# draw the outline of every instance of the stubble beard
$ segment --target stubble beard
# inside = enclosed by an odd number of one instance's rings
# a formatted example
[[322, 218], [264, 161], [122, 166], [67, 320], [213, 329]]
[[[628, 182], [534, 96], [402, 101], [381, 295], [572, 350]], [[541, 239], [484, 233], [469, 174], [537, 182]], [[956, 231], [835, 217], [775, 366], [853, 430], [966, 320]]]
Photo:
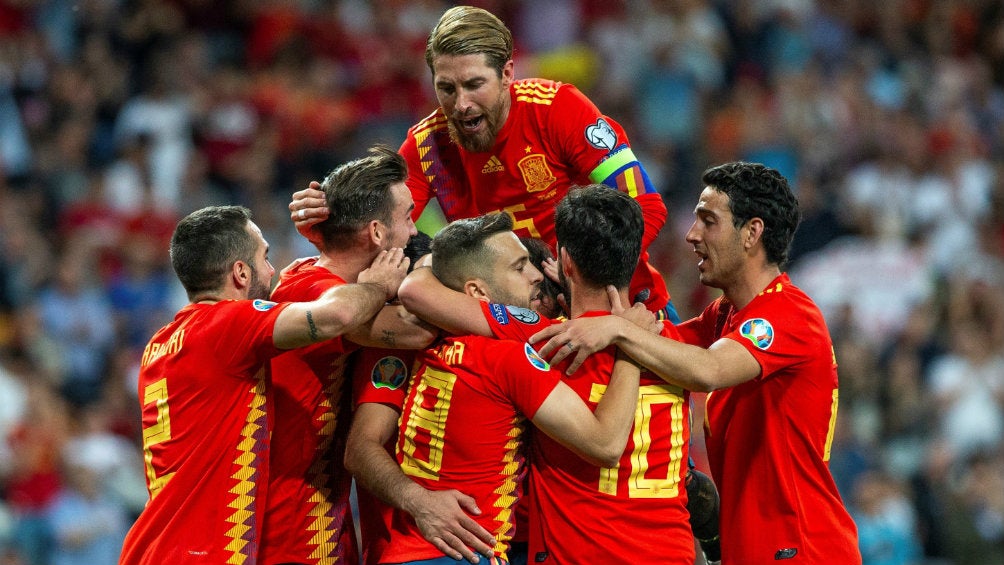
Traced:
[[460, 119], [452, 117], [447, 122], [451, 140], [459, 145], [468, 152], [477, 153], [490, 151], [494, 147], [496, 139], [502, 125], [502, 117], [505, 110], [504, 105], [505, 97], [509, 96], [508, 90], [503, 90], [495, 103], [483, 113], [483, 119], [485, 127], [482, 131], [472, 134], [466, 133], [460, 125]]
[[254, 299], [267, 300], [270, 298], [270, 281], [264, 282], [259, 278], [257, 270], [252, 269], [252, 277], [249, 286], [249, 299], [256, 300]]

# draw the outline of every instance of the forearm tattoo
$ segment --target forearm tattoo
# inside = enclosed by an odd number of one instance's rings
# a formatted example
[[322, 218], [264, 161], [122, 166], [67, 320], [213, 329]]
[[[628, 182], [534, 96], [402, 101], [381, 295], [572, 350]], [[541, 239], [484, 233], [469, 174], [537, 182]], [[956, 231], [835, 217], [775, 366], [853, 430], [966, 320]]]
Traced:
[[389, 348], [394, 348], [396, 344], [396, 332], [389, 330], [383, 330], [380, 340], [383, 344]]
[[309, 328], [309, 332], [311, 341], [318, 341], [318, 331], [313, 319], [311, 311], [306, 311], [306, 316]]

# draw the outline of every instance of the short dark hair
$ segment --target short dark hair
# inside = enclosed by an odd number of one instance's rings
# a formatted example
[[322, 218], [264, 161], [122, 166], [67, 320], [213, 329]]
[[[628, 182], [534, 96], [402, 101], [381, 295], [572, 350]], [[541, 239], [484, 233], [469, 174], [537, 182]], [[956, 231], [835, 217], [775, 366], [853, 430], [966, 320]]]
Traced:
[[424, 232], [418, 231], [415, 235], [410, 237], [408, 242], [403, 250], [404, 254], [410, 261], [410, 268], [414, 268], [415, 264], [423, 257], [431, 252], [431, 247], [432, 237]]
[[436, 58], [442, 55], [458, 56], [484, 54], [487, 65], [495, 69], [498, 77], [502, 77], [502, 69], [513, 56], [513, 41], [511, 32], [498, 17], [483, 9], [471, 6], [457, 6], [445, 11], [428, 38], [425, 55], [428, 67], [434, 73], [433, 63]]
[[[527, 249], [529, 257], [529, 261], [542, 273], [544, 273], [543, 262], [548, 259], [552, 259], [555, 257], [552, 247], [540, 238], [524, 236], [519, 239]], [[541, 294], [550, 298], [554, 304], [558, 304], [558, 295], [564, 293], [564, 289], [556, 282], [545, 275], [540, 285]]]
[[194, 211], [181, 220], [176, 226], [170, 242], [170, 255], [173, 268], [191, 300], [201, 293], [219, 291], [224, 285], [225, 277], [236, 261], [243, 261], [253, 266], [256, 243], [247, 228], [251, 218], [250, 210], [242, 206], [211, 206]]
[[626, 194], [601, 184], [592, 184], [582, 187], [574, 188], [559, 202], [555, 212], [555, 229], [559, 249], [564, 248], [578, 267], [585, 282], [598, 286], [613, 285], [619, 289], [627, 288], [640, 258], [644, 223], [641, 208], [635, 200]]
[[801, 219], [798, 201], [784, 176], [776, 170], [762, 164], [738, 161], [723, 164], [707, 169], [702, 176], [702, 183], [728, 196], [734, 227], [739, 228], [752, 218], [759, 217], [764, 221], [764, 232], [762, 239], [768, 262], [783, 268], [788, 261], [791, 243]]
[[499, 233], [513, 230], [513, 220], [507, 213], [495, 212], [473, 218], [456, 220], [448, 224], [437, 233], [432, 242], [432, 269], [437, 278], [447, 287], [462, 292], [464, 283], [472, 278], [491, 279], [491, 272], [494, 261], [494, 254], [486, 244], [486, 240]]
[[392, 221], [393, 195], [390, 189], [391, 185], [404, 181], [408, 173], [404, 158], [388, 146], [380, 144], [370, 148], [368, 156], [345, 163], [329, 173], [322, 183], [321, 189], [324, 193], [330, 213], [327, 219], [317, 224], [316, 228], [321, 235], [325, 246], [330, 248], [347, 247], [355, 235], [366, 223], [376, 219], [388, 225]]

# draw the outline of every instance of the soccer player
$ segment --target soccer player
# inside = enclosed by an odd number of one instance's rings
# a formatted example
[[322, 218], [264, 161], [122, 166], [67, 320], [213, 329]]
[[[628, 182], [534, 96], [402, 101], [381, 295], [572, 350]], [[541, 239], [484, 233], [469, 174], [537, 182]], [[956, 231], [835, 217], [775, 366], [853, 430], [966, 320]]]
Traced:
[[759, 164], [733, 162], [708, 169], [702, 177], [705, 186], [695, 210], [696, 219], [685, 237], [696, 252], [701, 283], [724, 291], [702, 314], [678, 327], [687, 344], [657, 337], [615, 316], [573, 321], [544, 330], [534, 341], [551, 338], [541, 352], [557, 361], [569, 354], [566, 344], [574, 343], [579, 349], [569, 370], [574, 370], [585, 356], [612, 343], [667, 380], [693, 391], [715, 391], [707, 395], [705, 433], [710, 469], [721, 493], [721, 558], [724, 565], [758, 565], [787, 560], [807, 564], [861, 564], [855, 526], [840, 497], [828, 468], [838, 404], [837, 364], [830, 335], [818, 307], [782, 271], [800, 216], [798, 203], [785, 178], [776, 171]]
[[[262, 565], [289, 564], [321, 565], [359, 562], [349, 505], [351, 475], [343, 468], [344, 446], [352, 418], [347, 356], [362, 345], [418, 349], [429, 345], [438, 333], [403, 310], [402, 306], [387, 305], [369, 322], [333, 340], [284, 353], [271, 361], [275, 391], [272, 466], [261, 548]], [[413, 202], [404, 182], [406, 171], [404, 160], [391, 148], [377, 145], [366, 156], [340, 165], [325, 178], [322, 188], [330, 207], [337, 211], [316, 227], [322, 237], [318, 243], [319, 257], [302, 261], [283, 272], [271, 298], [276, 301], [311, 301], [331, 287], [354, 283], [363, 269], [384, 250], [404, 247], [417, 232], [411, 217]]]
[[[529, 559], [535, 563], [693, 563], [695, 542], [688, 522], [686, 478], [689, 432], [689, 393], [647, 371], [642, 376], [630, 441], [615, 465], [584, 465], [575, 455], [543, 434], [535, 434], [531, 445]], [[592, 319], [610, 313], [609, 286], [627, 304], [629, 279], [642, 245], [643, 221], [639, 204], [626, 195], [597, 184], [573, 190], [559, 203], [555, 213], [559, 271], [570, 294], [570, 315], [575, 319]], [[416, 269], [405, 279], [398, 296], [409, 310], [449, 332], [467, 331], [521, 340], [556, 322], [542, 317], [530, 310], [496, 303], [479, 303], [448, 288], [425, 269]], [[607, 386], [615, 350], [611, 349], [590, 357], [584, 369], [563, 379], [581, 398], [593, 407]], [[652, 327], [668, 339], [678, 336], [671, 323], [662, 320]], [[654, 319], [643, 307], [638, 305], [624, 314], [653, 324]]]
[[[668, 210], [635, 154], [621, 125], [603, 113], [573, 85], [539, 78], [515, 80], [512, 33], [496, 16], [480, 8], [459, 5], [446, 11], [428, 37], [426, 56], [440, 108], [411, 128], [399, 150], [407, 160], [409, 171], [408, 185], [416, 204], [416, 219], [431, 199], [436, 198], [448, 221], [501, 210], [513, 217], [516, 234], [540, 238], [553, 246], [555, 239], [553, 216], [555, 206], [573, 186], [599, 182], [630, 195], [640, 203], [645, 221], [642, 256], [634, 271], [629, 293], [632, 302], [642, 301], [653, 311], [678, 321], [661, 274], [647, 262], [647, 248], [663, 228]], [[289, 208], [300, 232], [311, 240], [310, 223], [329, 214], [319, 193], [309, 188], [295, 194]]]
[[143, 446], [150, 499], [126, 537], [120, 560], [122, 565], [175, 563], [184, 564], [257, 563], [269, 469], [271, 393], [268, 361], [287, 349], [309, 345], [349, 332], [374, 316], [395, 293], [409, 265], [400, 248], [381, 252], [357, 278], [356, 284], [344, 285], [325, 293], [314, 302], [278, 304], [267, 300], [273, 269], [268, 260], [268, 245], [245, 207], [225, 206], [199, 209], [178, 222], [169, 247], [173, 267], [191, 300], [169, 324], [157, 331], [145, 348], [139, 373], [139, 400], [142, 408]]
[[[594, 414], [577, 393], [561, 381], [560, 372], [550, 369], [525, 342], [470, 335], [449, 336], [422, 353], [400, 419], [396, 467], [382, 446], [393, 430], [373, 430], [371, 420], [356, 418], [351, 434], [346, 463], [361, 484], [402, 511], [395, 513], [390, 542], [380, 562], [399, 563], [439, 559], [445, 563], [461, 556], [447, 549], [442, 540], [429, 539], [408, 514], [426, 511], [424, 489], [451, 490], [477, 507], [472, 518], [496, 536], [489, 563], [504, 563], [513, 526], [512, 511], [520, 495], [523, 461], [522, 438], [527, 419], [582, 464], [581, 457], [595, 464], [611, 465], [618, 461], [634, 417], [639, 371], [629, 363], [610, 359], [605, 377], [609, 384]], [[438, 233], [433, 242], [432, 270], [454, 290], [479, 302], [492, 300], [529, 306], [538, 301], [541, 274], [530, 264], [527, 252], [512, 230], [511, 216], [498, 213], [453, 222]]]

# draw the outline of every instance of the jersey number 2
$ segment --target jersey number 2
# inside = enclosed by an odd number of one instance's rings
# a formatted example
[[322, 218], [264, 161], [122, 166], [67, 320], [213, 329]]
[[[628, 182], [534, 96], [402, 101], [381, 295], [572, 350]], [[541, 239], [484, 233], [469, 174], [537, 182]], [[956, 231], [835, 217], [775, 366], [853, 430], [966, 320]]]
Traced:
[[143, 429], [143, 448], [146, 473], [151, 499], [155, 497], [175, 473], [170, 473], [157, 477], [153, 464], [153, 456], [151, 448], [156, 445], [171, 438], [171, 425], [169, 412], [167, 383], [166, 379], [161, 379], [146, 386], [144, 390], [144, 410], [152, 403], [156, 410], [156, 422], [152, 425]]

